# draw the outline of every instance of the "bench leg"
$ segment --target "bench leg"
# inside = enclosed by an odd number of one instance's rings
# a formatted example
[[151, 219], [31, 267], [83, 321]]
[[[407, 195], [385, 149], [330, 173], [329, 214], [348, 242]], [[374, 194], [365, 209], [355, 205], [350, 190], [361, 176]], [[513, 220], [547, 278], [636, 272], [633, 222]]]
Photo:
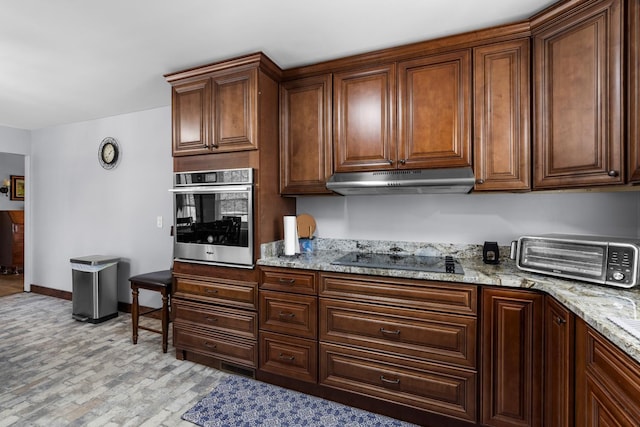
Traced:
[[131, 310], [132, 322], [132, 336], [133, 344], [137, 344], [138, 336], [138, 325], [139, 307], [138, 298], [139, 292], [138, 288], [132, 288], [132, 306]]
[[168, 297], [166, 292], [162, 292], [162, 310], [161, 314], [162, 330], [162, 343], [163, 353], [167, 353], [168, 343], [168, 336], [169, 318]]

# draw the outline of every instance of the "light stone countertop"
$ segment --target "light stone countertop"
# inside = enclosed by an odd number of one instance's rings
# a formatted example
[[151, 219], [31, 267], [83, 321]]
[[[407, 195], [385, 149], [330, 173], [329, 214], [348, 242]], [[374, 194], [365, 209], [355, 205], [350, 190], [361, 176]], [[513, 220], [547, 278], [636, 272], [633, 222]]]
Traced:
[[[597, 285], [579, 281], [568, 280], [522, 271], [517, 268], [515, 262], [508, 258], [509, 248], [500, 247], [501, 262], [497, 265], [490, 265], [482, 263], [482, 246], [402, 242], [371, 241], [361, 240], [314, 239], [315, 251], [291, 256], [282, 255], [282, 241], [262, 245], [262, 256], [257, 265], [279, 267], [426, 280], [464, 283], [481, 285], [532, 289], [542, 291], [552, 296], [634, 359], [640, 363], [640, 286], [632, 289], [624, 289]], [[464, 269], [464, 275], [405, 270], [357, 267], [332, 265], [331, 262], [351, 251], [412, 254], [417, 255], [453, 255]], [[610, 319], [621, 319], [617, 322], [638, 323], [633, 334]]]

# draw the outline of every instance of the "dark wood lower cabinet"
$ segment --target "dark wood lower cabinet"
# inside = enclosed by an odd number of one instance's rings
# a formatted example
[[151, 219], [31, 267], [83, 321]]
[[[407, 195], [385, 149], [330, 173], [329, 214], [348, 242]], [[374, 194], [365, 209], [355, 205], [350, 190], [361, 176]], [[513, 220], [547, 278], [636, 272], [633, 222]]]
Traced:
[[577, 319], [576, 327], [576, 426], [586, 426], [590, 427], [603, 426], [640, 426], [640, 365], [612, 344], [599, 333], [585, 323], [582, 319]]
[[575, 346], [575, 315], [547, 294], [545, 298], [545, 342], [544, 365], [545, 380], [544, 389], [544, 427], [569, 427], [574, 425], [574, 368]]
[[482, 288], [481, 360], [481, 421], [484, 425], [500, 427], [523, 426], [542, 426], [543, 348], [543, 327], [544, 295], [535, 292], [494, 288]]

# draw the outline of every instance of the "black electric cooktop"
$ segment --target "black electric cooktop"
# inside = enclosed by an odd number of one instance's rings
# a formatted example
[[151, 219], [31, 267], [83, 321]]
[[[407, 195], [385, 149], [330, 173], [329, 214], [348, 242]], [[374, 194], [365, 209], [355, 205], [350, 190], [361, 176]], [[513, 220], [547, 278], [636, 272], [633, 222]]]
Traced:
[[331, 262], [331, 264], [337, 265], [376, 268], [395, 269], [434, 272], [458, 274], [464, 274], [464, 271], [459, 262], [451, 256], [428, 256], [373, 253], [351, 252]]

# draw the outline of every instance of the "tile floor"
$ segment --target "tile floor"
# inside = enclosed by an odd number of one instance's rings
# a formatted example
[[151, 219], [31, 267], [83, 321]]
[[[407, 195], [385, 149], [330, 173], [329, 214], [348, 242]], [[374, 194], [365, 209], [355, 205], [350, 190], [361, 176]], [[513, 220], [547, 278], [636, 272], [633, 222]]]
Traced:
[[[181, 415], [203, 397], [227, 374], [192, 362], [176, 360], [172, 346], [165, 355], [161, 349], [161, 335], [141, 330], [137, 345], [132, 345], [130, 314], [122, 313], [116, 318], [100, 324], [81, 323], [71, 319], [72, 305], [71, 301], [30, 293], [20, 293], [0, 298], [0, 426], [152, 426], [181, 427], [194, 425], [180, 419]], [[157, 322], [151, 318], [142, 321]]]

